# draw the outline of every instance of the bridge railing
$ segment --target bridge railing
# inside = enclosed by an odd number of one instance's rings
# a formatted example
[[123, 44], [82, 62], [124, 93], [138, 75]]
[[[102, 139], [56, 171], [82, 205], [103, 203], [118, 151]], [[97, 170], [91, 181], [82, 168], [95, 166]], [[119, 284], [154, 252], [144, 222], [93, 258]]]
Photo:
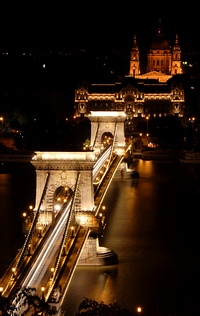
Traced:
[[[46, 295], [46, 299], [51, 301], [52, 294], [54, 289], [60, 285], [62, 286], [62, 295], [59, 302], [61, 303], [65, 295], [79, 259], [81, 251], [83, 248], [88, 236], [92, 230], [92, 228], [88, 226], [81, 226], [77, 228], [77, 233], [73, 241], [69, 237], [67, 242], [62, 239], [59, 255], [60, 256], [62, 252], [61, 250], [63, 245], [67, 244], [67, 250], [65, 247], [66, 252], [62, 258], [59, 262], [59, 266], [56, 272], [55, 279], [50, 281], [47, 285]], [[122, 156], [113, 155], [113, 159], [105, 176], [98, 189], [95, 193], [95, 202], [94, 217], [97, 216], [102, 203], [109, 186], [117, 170], [119, 165], [124, 157]], [[10, 294], [14, 288], [16, 283], [13, 282], [10, 288]], [[41, 242], [39, 246], [38, 251], [42, 248], [43, 243]], [[55, 224], [59, 219], [59, 214], [55, 219]], [[19, 275], [18, 282], [19, 286], [21, 278], [20, 280], [21, 275]], [[49, 235], [47, 231], [45, 238], [49, 238]], [[48, 229], [53, 229], [54, 223], [52, 223], [52, 227]], [[31, 260], [34, 260], [34, 256], [36, 255], [35, 253]], [[78, 185], [78, 177], [77, 179], [77, 187]], [[43, 192], [45, 195], [45, 187]], [[109, 153], [109, 150], [106, 152]], [[51, 303], [54, 304], [54, 302]]]

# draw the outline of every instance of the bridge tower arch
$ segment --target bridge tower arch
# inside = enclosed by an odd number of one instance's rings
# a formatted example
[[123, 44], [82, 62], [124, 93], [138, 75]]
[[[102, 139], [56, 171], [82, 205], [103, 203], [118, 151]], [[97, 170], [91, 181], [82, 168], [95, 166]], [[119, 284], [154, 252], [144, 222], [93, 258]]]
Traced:
[[[124, 153], [125, 145], [125, 121], [127, 117], [126, 111], [126, 107], [120, 101], [120, 97], [115, 91], [115, 84], [106, 85], [96, 84], [87, 85], [82, 83], [75, 91], [75, 117], [88, 117], [91, 123], [91, 131], [90, 148], [96, 152], [99, 153], [102, 147], [101, 139], [103, 133], [108, 132], [113, 135], [113, 150], [118, 154]], [[106, 89], [107, 92], [105, 92], [99, 95], [99, 91], [104, 91], [101, 89]]]
[[[78, 176], [80, 175], [80, 182], [74, 200], [74, 211], [85, 211], [90, 212], [94, 210], [94, 196], [93, 173], [93, 167], [96, 162], [94, 152], [36, 152], [36, 156], [31, 161], [36, 171], [36, 186], [35, 209], [36, 211], [39, 207], [41, 212], [40, 220], [41, 224], [49, 224], [52, 220], [56, 211], [55, 195], [57, 190], [60, 188], [68, 188], [72, 191], [74, 191]], [[48, 184], [45, 186], [47, 176], [47, 172], [49, 176]]]
[[91, 141], [90, 146], [95, 152], [99, 153], [101, 150], [103, 145], [102, 142], [102, 135], [105, 133], [109, 133], [113, 135], [113, 149], [117, 154], [121, 154], [124, 151], [125, 147], [125, 139], [124, 122], [126, 118], [125, 114], [123, 111], [117, 112], [119, 111], [100, 111], [102, 112], [91, 111], [88, 117], [90, 119], [91, 125]]

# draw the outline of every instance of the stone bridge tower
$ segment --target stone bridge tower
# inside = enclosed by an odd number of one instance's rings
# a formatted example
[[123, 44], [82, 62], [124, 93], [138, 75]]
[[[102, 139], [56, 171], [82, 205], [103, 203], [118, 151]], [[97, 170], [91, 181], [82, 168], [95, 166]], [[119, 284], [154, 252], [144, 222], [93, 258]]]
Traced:
[[[31, 161], [36, 170], [36, 189], [35, 210], [39, 208], [41, 213], [39, 225], [49, 225], [55, 215], [56, 217], [57, 207], [59, 211], [59, 205], [63, 205], [65, 200], [71, 192], [74, 192], [78, 180], [79, 182], [78, 187], [74, 201], [74, 209], [76, 212], [81, 211], [93, 211], [94, 205], [93, 167], [94, 167], [96, 161], [94, 152], [36, 152], [36, 156]], [[46, 183], [47, 175], [49, 175], [48, 186]]]
[[[76, 117], [88, 117], [91, 123], [91, 130], [90, 149], [94, 150], [98, 154], [102, 148], [105, 144], [104, 143], [110, 141], [107, 139], [111, 139], [113, 143], [113, 150], [118, 154], [123, 154], [125, 149], [125, 134], [124, 123], [126, 119], [126, 114], [124, 110], [124, 106], [120, 102], [116, 102], [115, 84], [102, 85], [100, 84], [92, 84], [88, 87], [82, 85], [76, 89], [75, 96], [75, 113]], [[99, 91], [105, 88], [105, 91], [99, 95]]]

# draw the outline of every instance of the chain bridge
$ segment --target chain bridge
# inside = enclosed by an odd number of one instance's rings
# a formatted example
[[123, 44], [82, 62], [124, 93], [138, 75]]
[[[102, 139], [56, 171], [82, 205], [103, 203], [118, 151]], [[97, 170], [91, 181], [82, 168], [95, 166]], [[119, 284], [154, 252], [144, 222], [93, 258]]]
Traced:
[[123, 123], [126, 115], [122, 112], [101, 113], [92, 113], [90, 118], [91, 122], [91, 143], [87, 149], [80, 152], [36, 152], [31, 161], [36, 173], [36, 191], [35, 206], [26, 222], [25, 232], [26, 236], [24, 244], [3, 276], [0, 281], [1, 294], [6, 297], [11, 297], [20, 288], [34, 288], [37, 294], [45, 299], [54, 308], [59, 311], [77, 265], [102, 265], [118, 263], [117, 253], [107, 248], [99, 246], [99, 238], [106, 226], [102, 203], [109, 186], [115, 174], [119, 170], [126, 152], [124, 129]]

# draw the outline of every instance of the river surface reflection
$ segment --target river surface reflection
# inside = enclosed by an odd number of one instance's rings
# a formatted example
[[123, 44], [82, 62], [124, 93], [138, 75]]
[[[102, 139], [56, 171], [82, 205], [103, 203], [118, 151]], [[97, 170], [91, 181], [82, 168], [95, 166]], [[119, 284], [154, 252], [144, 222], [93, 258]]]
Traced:
[[[176, 163], [138, 160], [134, 161], [133, 165], [140, 175], [139, 179], [135, 180], [116, 177], [113, 181], [107, 193], [104, 201], [107, 226], [103, 237], [100, 241], [100, 245], [107, 247], [117, 252], [119, 259], [119, 265], [100, 267], [77, 267], [68, 290], [63, 306], [66, 316], [74, 316], [84, 297], [102, 301], [107, 304], [112, 303], [114, 300], [128, 308], [133, 312], [138, 305], [142, 306], [144, 315], [149, 316], [160, 315], [189, 315], [200, 315], [199, 299], [200, 295], [199, 285], [200, 279], [199, 214], [199, 201], [200, 193], [199, 189], [200, 165], [183, 165]], [[13, 175], [0, 175], [0, 206], [1, 214], [0, 233], [1, 243], [0, 247], [1, 265], [1, 273], [7, 264], [13, 251], [18, 247], [21, 240], [20, 230], [22, 222], [20, 215], [27, 203], [32, 203], [34, 196], [33, 192], [35, 184], [34, 175], [31, 169], [30, 175], [26, 172], [23, 177], [18, 174]]]

